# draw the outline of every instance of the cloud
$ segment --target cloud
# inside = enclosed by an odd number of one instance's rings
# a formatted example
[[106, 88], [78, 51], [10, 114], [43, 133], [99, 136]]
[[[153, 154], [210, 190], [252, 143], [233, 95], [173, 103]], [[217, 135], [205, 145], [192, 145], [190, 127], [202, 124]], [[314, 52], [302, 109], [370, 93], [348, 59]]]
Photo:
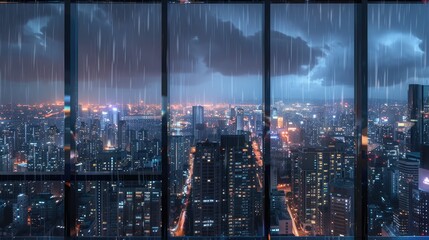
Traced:
[[318, 59], [318, 64], [314, 68], [309, 74], [313, 81], [321, 81], [322, 85], [326, 86], [345, 85], [354, 85], [354, 49], [352, 43], [345, 44], [340, 42], [335, 42], [330, 44], [322, 50], [325, 54], [324, 57]]
[[373, 86], [389, 86], [398, 84], [407, 81], [410, 77], [423, 74], [423, 67], [425, 52], [421, 48], [422, 40], [412, 34], [400, 32], [389, 31], [387, 32], [375, 34], [377, 36], [372, 38], [369, 44], [369, 75]]
[[[159, 4], [81, 4], [79, 8], [79, 78], [85, 86], [101, 86], [113, 88], [139, 88], [160, 84], [161, 60], [161, 17]], [[169, 9], [169, 66], [170, 76], [197, 73], [198, 77], [191, 77], [180, 84], [195, 84], [201, 82], [204, 75], [219, 74], [245, 80], [245, 76], [260, 76], [263, 72], [263, 53], [262, 18], [253, 16], [262, 13], [262, 8], [233, 5], [222, 7], [207, 5], [172, 5]], [[353, 6], [338, 4], [280, 5], [272, 10], [271, 48], [272, 52], [271, 66], [272, 76], [305, 76], [308, 81], [326, 86], [339, 85], [352, 86], [354, 81]], [[64, 49], [63, 14], [62, 4], [0, 5], [0, 70], [2, 79], [19, 82], [63, 80], [63, 53]], [[429, 57], [427, 53], [429, 24], [426, 20], [427, 7], [404, 5], [397, 7], [387, 5], [377, 6], [369, 8], [369, 32], [368, 53], [369, 82], [371, 86], [390, 86], [412, 79], [427, 79], [429, 75]]]
[[368, 33], [369, 81], [369, 85], [375, 87], [387, 87], [407, 83], [412, 79], [424, 79], [429, 77], [428, 65], [429, 59], [428, 49], [429, 39], [429, 24], [427, 20], [427, 14], [429, 6], [410, 4], [404, 4], [386, 5], [382, 4], [380, 5], [371, 5], [369, 8]]
[[[305, 74], [305, 81], [300, 81], [303, 87], [319, 85], [324, 86], [344, 85], [347, 86], [353, 85], [354, 68], [353, 31], [354, 27], [353, 22], [353, 6], [344, 4], [310, 4], [306, 5], [294, 4], [281, 4], [272, 10], [272, 30], [281, 32], [286, 35], [302, 39], [309, 50], [304, 55], [308, 54], [310, 56], [303, 59], [298, 54], [293, 54], [279, 55], [279, 57], [297, 65], [294, 69], [301, 69], [300, 75]], [[292, 78], [284, 77], [282, 81], [296, 81], [296, 78]], [[294, 70], [292, 73], [286, 72], [281, 72], [280, 75], [285, 75], [293, 76]], [[292, 51], [306, 48], [300, 47], [296, 48], [293, 46]], [[304, 63], [311, 58], [311, 64], [304, 65]]]
[[[172, 73], [194, 72], [200, 58], [202, 58], [209, 71], [217, 72], [227, 76], [261, 75], [263, 71], [263, 48], [262, 21], [259, 27], [253, 30], [254, 34], [246, 35], [234, 23], [216, 18], [206, 7], [197, 5], [188, 7], [178, 6], [171, 9], [170, 26], [170, 53], [171, 59], [174, 63]], [[272, 31], [271, 36], [271, 42], [273, 61], [273, 75], [286, 74], [302, 74], [304, 68], [312, 68], [315, 64], [318, 57], [322, 56], [322, 50], [310, 47], [307, 42], [298, 37], [292, 37], [277, 31]]]
[[63, 79], [63, 23], [64, 23], [60, 5], [48, 4], [8, 4], [0, 6], [0, 68], [1, 78], [9, 81], [20, 82], [45, 81], [54, 81]]

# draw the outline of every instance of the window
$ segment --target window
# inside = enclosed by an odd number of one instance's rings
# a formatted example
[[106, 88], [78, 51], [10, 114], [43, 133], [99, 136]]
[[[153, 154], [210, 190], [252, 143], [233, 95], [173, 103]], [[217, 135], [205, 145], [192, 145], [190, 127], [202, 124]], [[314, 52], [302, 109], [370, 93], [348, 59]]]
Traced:
[[[125, 3], [77, 3], [78, 67], [78, 96], [79, 102], [76, 129], [76, 147], [77, 153], [74, 166], [76, 173], [84, 178], [80, 181], [74, 182], [74, 190], [77, 202], [73, 205], [76, 216], [75, 225], [76, 237], [120, 237], [143, 236], [161, 236], [161, 181], [153, 176], [161, 174], [161, 58], [160, 4], [156, 3], [147, 4]], [[92, 176], [100, 176], [105, 179], [85, 179]]]
[[[354, 185], [355, 143], [354, 128], [353, 55], [354, 39], [353, 35], [354, 11], [354, 4], [271, 4], [271, 11], [271, 127], [270, 131], [271, 149], [271, 231], [273, 235], [310, 236], [354, 236]], [[285, 225], [292, 226], [286, 229]]]
[[160, 4], [85, 4], [81, 3], [77, 5], [78, 17], [79, 79], [78, 86], [79, 106], [77, 126], [77, 155], [76, 171], [80, 173], [97, 172], [111, 172], [123, 174], [147, 171], [151, 172], [160, 171], [161, 152], [161, 81], [160, 77], [161, 65], [160, 57], [161, 53]]
[[30, 172], [61, 173], [64, 168], [64, 120], [63, 116], [64, 80], [63, 74], [64, 64], [63, 24], [64, 12], [62, 4], [1, 4], [0, 9], [2, 33], [0, 39], [1, 46], [0, 73], [0, 153], [1, 158], [0, 169], [1, 173], [26, 173]]
[[0, 174], [2, 178], [0, 185], [0, 237], [57, 236], [64, 236], [64, 182], [59, 178], [50, 181], [51, 176], [58, 176], [64, 172], [64, 117], [63, 113], [64, 105], [64, 43], [64, 9], [62, 4], [36, 4], [0, 4], [0, 149]]
[[169, 149], [170, 169], [170, 235], [175, 236], [262, 236], [263, 162], [261, 153], [262, 135], [262, 55], [263, 51], [262, 38], [262, 4], [236, 4], [232, 5], [214, 4], [191, 4], [185, 5], [170, 3], [169, 8], [169, 41], [170, 143]]
[[428, 236], [429, 168], [429, 121], [428, 20], [429, 6], [417, 1], [404, 3], [376, 1], [231, 1], [71, 1], [40, 0], [31, 2], [0, 1], [0, 217], [0, 238], [101, 238], [200, 239], [241, 238], [246, 239], [333, 238], [424, 237]]
[[429, 7], [416, 4], [370, 4], [368, 9], [369, 93], [368, 122], [368, 136], [369, 140], [368, 153], [368, 180], [369, 196], [368, 203], [369, 215], [368, 224], [369, 234], [373, 236], [393, 235], [398, 236], [428, 236], [428, 188], [425, 180], [428, 175], [428, 146], [429, 142], [428, 105], [429, 93], [427, 44], [429, 40], [427, 32], [428, 25], [426, 20]]

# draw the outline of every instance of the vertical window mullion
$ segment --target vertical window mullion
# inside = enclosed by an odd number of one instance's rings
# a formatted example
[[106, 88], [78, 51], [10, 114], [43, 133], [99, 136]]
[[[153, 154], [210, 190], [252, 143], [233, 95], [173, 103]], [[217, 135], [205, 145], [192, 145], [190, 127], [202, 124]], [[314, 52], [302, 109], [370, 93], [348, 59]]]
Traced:
[[169, 172], [168, 147], [168, 131], [169, 109], [168, 74], [168, 68], [167, 64], [168, 58], [168, 28], [167, 24], [168, 20], [168, 0], [162, 0], [161, 5], [161, 42], [161, 71], [162, 83], [161, 87], [162, 101], [162, 125], [161, 129], [162, 133], [161, 141], [162, 147], [162, 213], [162, 239], [168, 239], [168, 230], [169, 210], [168, 206], [169, 184], [169, 180], [168, 176]]
[[264, 236], [268, 239], [270, 239], [270, 230], [271, 226], [270, 219], [271, 215], [270, 210], [270, 165], [271, 167], [270, 160], [271, 162], [270, 153], [270, 128], [271, 110], [270, 112], [271, 104], [270, 65], [271, 52], [270, 49], [270, 34], [271, 28], [270, 17], [270, 0], [264, 0], [264, 18], [263, 29], [264, 37], [263, 41], [264, 47], [264, 64], [263, 87], [263, 98], [264, 112], [263, 114], [264, 118], [263, 141], [264, 176]]
[[367, 58], [368, 60], [367, 17], [367, 0], [362, 0], [361, 3], [355, 4], [355, 32], [354, 61], [355, 67], [354, 72], [355, 76], [354, 80], [355, 92], [355, 131], [356, 151], [355, 174], [355, 204], [354, 208], [355, 214], [355, 239], [368, 239], [367, 223], [368, 211], [368, 202], [367, 198], [368, 192], [367, 155], [368, 137], [368, 82], [367, 84], [368, 71]]
[[78, 68], [77, 59], [78, 61], [77, 15], [77, 6], [71, 4], [71, 0], [66, 0], [64, 3], [65, 18], [64, 35], [64, 61], [65, 97], [64, 102], [65, 124], [64, 149], [65, 159], [64, 180], [65, 178], [64, 195], [65, 201], [64, 208], [65, 237], [71, 237], [77, 235], [74, 230], [76, 211], [76, 201], [74, 201], [74, 190], [72, 180], [72, 175], [74, 175], [72, 154], [76, 149], [74, 138], [78, 104], [77, 80]]

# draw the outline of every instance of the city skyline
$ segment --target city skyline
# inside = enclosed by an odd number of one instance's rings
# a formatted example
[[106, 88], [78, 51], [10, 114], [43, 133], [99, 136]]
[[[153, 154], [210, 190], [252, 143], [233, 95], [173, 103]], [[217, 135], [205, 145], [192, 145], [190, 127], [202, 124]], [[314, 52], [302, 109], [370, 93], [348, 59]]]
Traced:
[[[207, 237], [326, 236], [359, 236], [362, 230], [355, 225], [359, 219], [355, 209], [361, 200], [368, 212], [367, 236], [428, 236], [429, 120], [429, 73], [427, 47], [429, 27], [424, 14], [428, 7], [402, 4], [390, 5], [368, 4], [368, 49], [355, 49], [355, 4], [271, 4], [271, 29], [270, 94], [263, 95], [264, 57], [263, 4], [167, 4], [168, 49], [168, 86], [161, 85], [161, 3], [76, 4], [76, 36], [78, 43], [77, 75], [70, 74], [79, 87], [72, 106], [64, 105], [64, 59], [63, 4], [34, 4], [0, 5], [0, 32], [0, 172], [6, 174], [6, 181], [0, 183], [0, 231], [0, 236], [24, 236], [129, 237], [134, 236]], [[355, 96], [354, 51], [368, 51], [368, 109], [362, 109], [364, 119], [358, 119], [355, 102], [365, 102], [366, 93]], [[356, 187], [366, 188], [367, 201], [355, 195]], [[271, 97], [270, 114], [266, 115], [263, 97]], [[361, 136], [367, 143], [366, 154], [361, 154], [362, 147]], [[64, 116], [72, 110], [72, 128]], [[25, 182], [9, 180], [8, 176], [23, 177]], [[159, 93], [163, 87], [169, 88], [167, 98]], [[37, 181], [24, 184], [30, 173]], [[360, 186], [361, 176], [367, 177], [367, 185]], [[360, 129], [361, 120], [367, 123], [367, 128]], [[356, 173], [363, 165], [363, 176]], [[44, 181], [45, 173], [51, 181]]]

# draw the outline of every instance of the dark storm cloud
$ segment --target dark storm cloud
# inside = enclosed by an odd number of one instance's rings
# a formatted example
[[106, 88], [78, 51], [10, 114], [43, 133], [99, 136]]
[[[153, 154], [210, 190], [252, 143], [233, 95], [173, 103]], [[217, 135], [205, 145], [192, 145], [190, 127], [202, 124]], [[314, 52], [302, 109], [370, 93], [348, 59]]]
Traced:
[[317, 58], [318, 59], [323, 56], [322, 49], [309, 47], [307, 42], [303, 40], [299, 37], [292, 37], [276, 31], [272, 31], [271, 35], [272, 53], [272, 61], [271, 63], [273, 71], [273, 76], [284, 75], [305, 74], [313, 68], [317, 62]]
[[[316, 59], [312, 68], [304, 67], [304, 72], [309, 77], [307, 81], [319, 83], [324, 86], [341, 85], [353, 85], [353, 34], [354, 28], [353, 19], [353, 5], [343, 4], [281, 4], [272, 9], [272, 29], [288, 35], [301, 38], [314, 50], [301, 55], [279, 55], [279, 58], [287, 59], [291, 62], [305, 62], [305, 55], [308, 54]], [[284, 72], [285, 67], [278, 67], [273, 70], [275, 75], [280, 75], [289, 74]], [[298, 46], [293, 48], [303, 49]], [[288, 79], [293, 80], [293, 78]]]
[[[414, 4], [370, 4], [369, 8], [368, 21], [368, 70], [370, 86], [390, 86], [408, 81], [412, 79], [417, 79], [429, 78], [429, 56], [428, 52], [429, 40], [429, 23], [428, 18], [429, 6]], [[354, 28], [353, 5], [337, 4], [320, 4], [298, 5], [289, 4], [277, 7], [272, 12], [273, 28], [289, 35], [301, 37], [313, 47], [321, 49], [324, 53], [324, 57], [319, 57], [316, 65], [309, 74], [311, 81], [320, 81], [323, 86], [342, 85], [353, 86], [354, 58], [354, 41], [353, 34]]]
[[0, 7], [0, 79], [16, 82], [53, 81], [63, 79], [63, 22], [63, 14], [61, 5], [43, 4], [2, 4]]
[[[79, 9], [79, 78], [87, 85], [96, 80], [98, 86], [132, 88], [147, 86], [151, 83], [159, 84], [161, 56], [160, 5], [134, 4], [80, 4]], [[171, 5], [169, 11], [169, 69], [171, 74], [192, 73], [201, 70], [218, 73], [227, 76], [261, 75], [262, 71], [262, 20], [260, 26], [254, 19], [260, 9], [256, 8], [248, 12], [241, 10], [241, 6], [210, 7], [210, 5]], [[271, 62], [272, 76], [299, 75], [309, 75], [311, 79], [325, 85], [353, 85], [353, 5], [341, 4], [281, 4], [272, 9]], [[13, 82], [50, 81], [63, 81], [63, 16], [62, 4], [9, 4], [0, 6], [0, 79]], [[429, 24], [427, 17], [429, 6], [411, 4], [369, 5], [369, 34], [368, 45], [370, 86], [388, 86], [404, 82], [411, 78], [429, 78], [428, 62]], [[196, 79], [184, 82], [191, 84], [202, 79]]]
[[[171, 58], [174, 62], [172, 72], [190, 72], [194, 71], [198, 64], [199, 60], [203, 61], [208, 69], [226, 76], [255, 75], [262, 74], [263, 61], [262, 20], [259, 27], [250, 35], [245, 35], [241, 29], [237, 28], [237, 23], [216, 18], [212, 11], [206, 6], [190, 5], [185, 7], [179, 6], [171, 8], [170, 27], [170, 50]], [[275, 68], [281, 69], [281, 71], [275, 71], [275, 74], [300, 74], [305, 67], [309, 68], [313, 67], [318, 57], [322, 56], [321, 49], [311, 48], [306, 41], [298, 37], [292, 37], [277, 31], [272, 31], [271, 38], [271, 44], [273, 52]]]
[[[89, 86], [91, 81], [97, 81], [96, 85], [108, 87], [142, 87], [151, 82], [159, 81], [161, 58], [160, 5], [112, 4], [81, 4], [78, 8], [79, 70], [79, 79]], [[169, 21], [170, 61], [170, 73], [192, 73], [203, 64], [206, 69], [227, 76], [257, 75], [262, 73], [262, 53], [263, 47], [261, 31], [262, 21], [259, 29], [254, 29], [252, 34], [246, 35], [233, 17], [232, 22], [223, 14], [206, 5], [190, 5], [171, 8]], [[63, 80], [64, 33], [63, 29], [64, 17], [61, 5], [37, 5], [2, 5], [0, 45], [0, 63], [2, 79], [18, 82]], [[309, 47], [308, 42], [298, 37], [293, 37], [277, 31], [272, 31], [272, 44], [275, 68], [282, 70], [273, 74], [300, 74], [314, 66], [318, 58], [323, 55], [321, 49]], [[291, 56], [293, 61], [289, 58], [279, 56]], [[246, 17], [251, 18], [252, 11]]]
[[370, 5], [369, 10], [369, 81], [372, 86], [389, 86], [405, 82], [412, 78], [416, 79], [429, 77], [428, 65], [429, 61], [428, 47], [429, 43], [429, 27], [428, 18], [429, 6], [414, 4], [397, 4], [393, 5]]

